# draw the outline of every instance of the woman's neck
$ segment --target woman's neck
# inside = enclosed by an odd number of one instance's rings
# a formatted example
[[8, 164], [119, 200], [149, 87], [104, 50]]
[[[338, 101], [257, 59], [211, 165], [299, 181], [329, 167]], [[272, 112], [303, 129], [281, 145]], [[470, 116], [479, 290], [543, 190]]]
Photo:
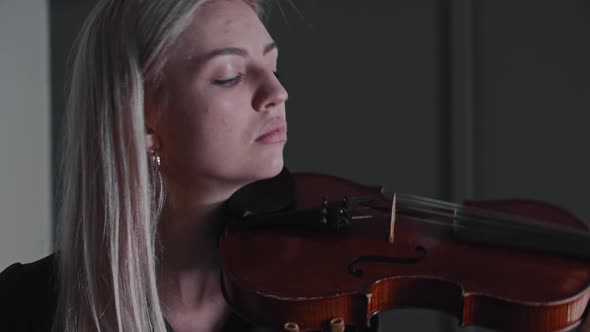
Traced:
[[214, 325], [222, 321], [229, 311], [223, 296], [220, 283], [220, 265], [217, 247], [217, 240], [223, 226], [219, 217], [221, 206], [240, 186], [226, 182], [199, 181], [198, 185], [192, 181], [189, 185], [167, 180], [167, 200], [158, 224], [159, 259], [158, 270], [158, 286], [163, 309], [172, 326], [177, 330], [177, 326], [187, 326], [186, 330], [210, 330], [210, 328], [198, 325], [207, 322]]
[[[160, 248], [160, 257], [158, 267], [158, 286], [163, 309], [168, 320], [176, 331], [214, 330], [222, 322], [228, 311], [220, 286], [220, 270], [216, 244], [221, 225], [217, 220], [220, 204], [202, 205], [198, 208], [185, 208], [166, 206], [163, 211], [158, 228]], [[205, 327], [201, 324], [210, 324]]]
[[179, 273], [200, 270], [205, 271], [218, 266], [216, 244], [221, 225], [218, 220], [219, 204], [215, 205], [204, 206], [199, 209], [173, 208], [165, 207], [162, 213], [158, 227], [158, 238], [161, 249], [160, 260], [160, 268], [167, 273]]

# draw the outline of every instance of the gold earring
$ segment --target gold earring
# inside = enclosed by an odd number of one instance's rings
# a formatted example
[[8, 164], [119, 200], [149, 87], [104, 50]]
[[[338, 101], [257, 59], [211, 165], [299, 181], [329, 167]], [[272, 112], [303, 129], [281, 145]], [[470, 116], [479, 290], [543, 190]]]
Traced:
[[156, 147], [152, 147], [152, 152], [151, 150], [152, 156], [152, 160], [158, 170], [159, 170], [161, 165], [161, 161], [158, 149]]
[[153, 130], [149, 128], [147, 128], [146, 144], [151, 147], [151, 158], [157, 170], [159, 170], [161, 165], [161, 159], [159, 153], [159, 145], [157, 139]]

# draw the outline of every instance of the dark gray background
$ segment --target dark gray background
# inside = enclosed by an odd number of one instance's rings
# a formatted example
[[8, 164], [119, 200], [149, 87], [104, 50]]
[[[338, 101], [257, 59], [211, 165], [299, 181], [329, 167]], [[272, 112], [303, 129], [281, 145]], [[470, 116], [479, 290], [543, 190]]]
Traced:
[[[289, 138], [285, 154], [287, 164], [292, 170], [331, 173], [373, 185], [384, 185], [386, 190], [406, 192], [450, 200], [524, 197], [549, 201], [568, 209], [585, 219], [590, 218], [590, 207], [587, 202], [590, 195], [590, 157], [588, 152], [590, 109], [590, 2], [585, 0], [320, 0], [296, 0], [299, 13], [283, 1], [284, 16], [276, 6], [271, 13], [268, 27], [280, 46], [280, 71], [290, 95], [288, 104]], [[58, 138], [63, 107], [65, 62], [79, 26], [93, 4], [90, 0], [53, 0], [50, 7], [53, 135]], [[424, 310], [403, 310], [385, 315], [385, 330], [410, 331], [452, 331], [457, 320]]]

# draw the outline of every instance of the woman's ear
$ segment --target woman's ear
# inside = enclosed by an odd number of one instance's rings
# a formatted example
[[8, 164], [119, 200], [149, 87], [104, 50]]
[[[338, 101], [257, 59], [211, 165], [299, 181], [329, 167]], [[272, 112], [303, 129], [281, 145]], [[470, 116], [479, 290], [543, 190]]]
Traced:
[[145, 93], [144, 104], [144, 117], [146, 132], [146, 142], [148, 150], [149, 151], [159, 150], [160, 146], [159, 137], [157, 134], [159, 131], [160, 118], [165, 104], [164, 96], [160, 89], [151, 89], [147, 88]]
[[151, 160], [156, 169], [159, 170], [161, 165], [161, 161], [159, 152], [160, 148], [160, 143], [159, 138], [156, 133], [152, 129], [148, 127], [146, 130], [146, 140], [147, 152], [151, 156]]
[[163, 90], [160, 86], [156, 87], [151, 84], [146, 87], [144, 98], [144, 117], [145, 125], [146, 129], [150, 129], [154, 132], [158, 132], [160, 119], [162, 114], [165, 103], [165, 93], [164, 95]]
[[160, 143], [159, 138], [156, 133], [152, 128], [148, 127], [146, 129], [146, 144], [148, 151], [149, 152], [158, 151], [160, 147]]

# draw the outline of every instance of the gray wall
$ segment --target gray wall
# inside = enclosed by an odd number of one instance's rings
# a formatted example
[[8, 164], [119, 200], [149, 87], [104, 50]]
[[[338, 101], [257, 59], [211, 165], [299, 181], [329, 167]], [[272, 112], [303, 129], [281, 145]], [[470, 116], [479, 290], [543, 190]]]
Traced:
[[475, 53], [474, 105], [475, 147], [475, 193], [478, 198], [488, 198], [506, 196], [530, 197], [556, 203], [590, 221], [590, 131], [588, 127], [590, 123], [590, 2], [585, 0], [520, 0], [516, 1], [476, 1], [474, 9]]
[[0, 209], [1, 213], [0, 230], [0, 270], [16, 261], [26, 262], [35, 260], [51, 252], [50, 184], [50, 117], [48, 4], [44, 1], [32, 0], [1, 0], [0, 5]]
[[297, 8], [303, 13], [303, 19], [286, 6], [285, 11], [293, 14], [285, 20], [276, 8], [271, 14], [270, 30], [280, 46], [279, 69], [290, 96], [287, 107], [289, 126], [289, 141], [286, 151], [286, 163], [295, 170], [311, 170], [335, 174], [369, 184], [383, 184], [388, 189], [438, 197], [449, 189], [445, 177], [447, 158], [444, 158], [447, 129], [441, 125], [449, 109], [441, 88], [441, 57], [446, 46], [441, 44], [441, 19], [440, 6], [436, 0], [369, 1], [360, 6], [358, 1], [320, 0], [296, 1]]
[[[523, 197], [547, 200], [569, 209], [585, 219], [590, 218], [590, 208], [586, 201], [590, 194], [590, 157], [587, 152], [590, 94], [590, 10], [588, 0], [396, 0], [392, 1], [314, 0], [296, 0], [303, 17], [284, 3], [284, 16], [276, 8], [270, 18], [271, 31], [281, 48], [280, 69], [291, 98], [288, 104], [290, 135], [285, 157], [290, 169], [331, 173], [369, 184], [383, 184], [387, 189], [455, 200]], [[28, 215], [32, 202], [41, 207], [46, 187], [38, 188], [26, 183], [44, 183], [42, 178], [31, 179], [31, 174], [44, 174], [43, 161], [27, 159], [17, 162], [5, 157], [12, 148], [8, 142], [18, 142], [29, 158], [40, 158], [46, 150], [21, 143], [40, 139], [30, 137], [34, 120], [19, 128], [16, 107], [42, 114], [44, 103], [36, 100], [43, 97], [44, 67], [31, 67], [44, 60], [28, 60], [19, 53], [19, 63], [4, 55], [7, 49], [3, 43], [0, 59], [0, 69], [11, 70], [11, 76], [29, 80], [37, 93], [24, 96], [22, 87], [1, 88], [2, 134], [14, 133], [0, 141], [2, 156], [2, 181], [16, 182], [2, 195], [22, 195], [2, 200], [2, 209], [13, 208], [24, 215], [7, 217], [12, 226], [2, 225], [2, 252], [13, 251], [8, 260], [39, 256], [43, 250], [27, 253], [39, 238], [48, 239], [47, 232], [30, 233], [48, 219], [48, 214]], [[50, 2], [53, 114], [54, 137], [58, 137], [63, 101], [65, 63], [74, 35], [93, 1], [55, 0]], [[405, 331], [452, 331], [457, 320], [428, 311], [406, 309], [386, 314], [385, 327]], [[24, 22], [0, 10], [0, 34], [26, 34], [13, 27]], [[42, 57], [47, 48], [38, 49], [43, 42], [42, 37], [26, 37], [35, 48], [30, 56]], [[42, 33], [43, 18], [38, 18], [26, 28]], [[3, 78], [1, 84], [15, 84]], [[18, 1], [11, 0], [11, 11]]]

